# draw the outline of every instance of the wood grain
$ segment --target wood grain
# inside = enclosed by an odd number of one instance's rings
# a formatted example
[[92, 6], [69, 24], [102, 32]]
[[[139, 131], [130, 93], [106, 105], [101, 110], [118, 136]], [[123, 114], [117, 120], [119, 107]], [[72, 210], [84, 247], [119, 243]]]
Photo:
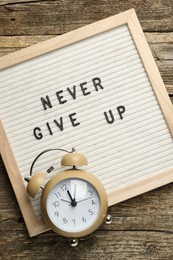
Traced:
[[[82, 240], [77, 248], [70, 248], [67, 241], [49, 232], [30, 239], [5, 169], [2, 161], [0, 158], [0, 259], [101, 259], [114, 260], [123, 259], [136, 259], [145, 260], [149, 259], [172, 260], [173, 258], [172, 246], [173, 242], [173, 183], [111, 207], [108, 211], [112, 214], [113, 220], [112, 225], [106, 226], [105, 224], [88, 239]], [[28, 1], [0, 0], [0, 54], [1, 56], [6, 54], [71, 30], [131, 8], [135, 8], [141, 24], [151, 48], [168, 91], [172, 100], [173, 90], [173, 17], [173, 5], [171, 0], [155, 0], [151, 1], [145, 0], [132, 0], [126, 1], [100, 0], [96, 1], [86, 0], [72, 1], [68, 0], [58, 1], [41, 1], [33, 0]]]
[[168, 32], [172, 30], [172, 21], [173, 17], [172, 14], [173, 8], [172, 1], [168, 0], [151, 1], [147, 0], [128, 0], [130, 1], [123, 0], [119, 1], [107, 0], [102, 0], [96, 1], [90, 0], [80, 1], [76, 0], [74, 1], [70, 0], [58, 1], [26, 1], [28, 0], [20, 1], [8, 1], [2, 0], [0, 6], [0, 35], [34, 35], [38, 33], [42, 35], [61, 34], [83, 26], [89, 23], [95, 22], [97, 21], [124, 11], [131, 8], [135, 8], [136, 11], [144, 31], [151, 31]]

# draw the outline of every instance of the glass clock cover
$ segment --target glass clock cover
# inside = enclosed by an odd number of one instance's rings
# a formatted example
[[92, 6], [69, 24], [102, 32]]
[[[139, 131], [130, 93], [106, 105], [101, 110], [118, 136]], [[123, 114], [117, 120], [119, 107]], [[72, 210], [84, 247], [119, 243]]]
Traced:
[[46, 204], [47, 209], [47, 213], [52, 223], [58, 228], [66, 232], [72, 233], [77, 232], [81, 232], [93, 225], [96, 221], [100, 212], [101, 205], [100, 201], [100, 197], [96, 189], [92, 184], [85, 180], [78, 178], [67, 178], [55, 185], [53, 189], [49, 192]]

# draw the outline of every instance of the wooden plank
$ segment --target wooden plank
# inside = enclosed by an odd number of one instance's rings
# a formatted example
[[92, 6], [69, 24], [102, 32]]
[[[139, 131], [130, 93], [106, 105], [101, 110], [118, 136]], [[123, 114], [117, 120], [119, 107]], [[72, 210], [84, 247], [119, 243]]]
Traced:
[[36, 1], [35, 3], [32, 1], [22, 1], [18, 3], [15, 1], [2, 1], [0, 8], [0, 35], [29, 35], [40, 34], [44, 35], [55, 34], [61, 34], [78, 28], [124, 11], [131, 8], [135, 8], [141, 24], [144, 31], [172, 31], [172, 18], [173, 8], [172, 1], [168, 0], [152, 1], [138, 0], [134, 2], [133, 0], [126, 1], [124, 0], [119, 3], [110, 0], [88, 1], [74, 1], [72, 5], [70, 0], [65, 1]]
[[[58, 255], [58, 259], [62, 260], [77, 259], [81, 260], [88, 259], [110, 260], [115, 259], [138, 259], [142, 260], [151, 259], [159, 260], [162, 259], [171, 260], [173, 256], [171, 244], [173, 243], [173, 235], [165, 232], [149, 231], [151, 232], [140, 231], [136, 232], [132, 231], [97, 231], [91, 238], [80, 243], [77, 248], [70, 248], [68, 242], [61, 238], [53, 235], [50, 233], [36, 238], [32, 240], [28, 240], [25, 233], [18, 238], [17, 233], [23, 228], [20, 224], [20, 229], [16, 229], [12, 231], [7, 229], [8, 231], [1, 243], [0, 256], [4, 259], [13, 259], [15, 255], [16, 259], [56, 259], [55, 256]], [[11, 240], [7, 240], [7, 235], [11, 236]], [[17, 223], [13, 221], [13, 226]]]
[[5, 5], [14, 4], [15, 3], [15, 4], [23, 2], [21, 3], [29, 3], [27, 2], [31, 3], [34, 2], [38, 2], [38, 0], [28, 0], [30, 1], [26, 0], [22, 0], [24, 1], [19, 0], [15, 0], [15, 1], [14, 3], [14, 0], [1, 0], [0, 5], [0, 6], [3, 5], [1, 6]]
[[166, 85], [167, 83], [168, 85], [172, 83], [173, 79], [173, 64], [172, 60], [165, 60], [164, 64], [163, 65], [162, 60], [156, 62], [158, 67], [159, 67], [160, 72], [163, 79]]
[[173, 85], [166, 85], [167, 89], [168, 92], [170, 97], [172, 98], [173, 96]]
[[25, 48], [37, 43], [50, 39], [56, 36], [57, 35], [35, 35], [31, 36], [0, 36], [0, 50], [7, 49], [8, 49], [8, 52], [12, 52], [11, 49], [11, 48], [15, 48], [20, 49]]
[[157, 61], [166, 60], [173, 60], [173, 43], [172, 45], [173, 37], [173, 33], [171, 32], [169, 33], [145, 33], [146, 38], [149, 44], [152, 51], [153, 55]]

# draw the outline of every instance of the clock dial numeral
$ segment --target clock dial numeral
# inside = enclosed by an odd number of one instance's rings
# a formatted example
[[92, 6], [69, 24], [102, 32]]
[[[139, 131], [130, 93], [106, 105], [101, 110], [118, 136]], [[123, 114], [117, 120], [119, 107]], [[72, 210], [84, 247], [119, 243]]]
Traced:
[[57, 211], [55, 211], [54, 215], [55, 217], [59, 217], [59, 212]]
[[68, 222], [69, 221], [65, 218], [62, 219], [64, 224], [67, 224]]
[[92, 196], [93, 196], [93, 192], [90, 190], [88, 190], [89, 195]]
[[94, 214], [92, 210], [90, 208], [88, 211], [90, 215], [93, 215]]
[[53, 194], [55, 194], [57, 198], [61, 197], [61, 193], [58, 191], [55, 193]]
[[61, 190], [64, 191], [68, 190], [67, 185], [65, 184], [61, 184], [63, 185], [60, 185]]
[[74, 220], [73, 218], [72, 221], [74, 224], [75, 227], [76, 222], [75, 218]]
[[94, 200], [92, 200], [92, 205], [95, 205], [96, 204]]
[[82, 217], [82, 221], [85, 222], [87, 221], [86, 218]]
[[53, 202], [52, 204], [55, 208], [59, 207], [60, 203], [57, 201]]

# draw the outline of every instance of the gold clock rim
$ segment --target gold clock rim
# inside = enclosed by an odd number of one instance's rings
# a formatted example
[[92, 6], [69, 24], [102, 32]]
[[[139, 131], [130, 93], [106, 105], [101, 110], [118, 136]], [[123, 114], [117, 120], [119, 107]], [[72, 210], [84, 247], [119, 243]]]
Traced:
[[[101, 225], [105, 218], [107, 213], [108, 205], [108, 201], [107, 194], [104, 188], [104, 187], [98, 178], [89, 172], [78, 169], [70, 169], [72, 170], [67, 170], [59, 173], [50, 180], [49, 181], [46, 185], [42, 193], [40, 202], [41, 210], [43, 218], [50, 228], [55, 232], [62, 236], [70, 238], [77, 238], [86, 236], [92, 233], [93, 232]], [[61, 229], [55, 226], [50, 219], [47, 213], [46, 207], [46, 203], [49, 193], [57, 183], [70, 178], [79, 178], [87, 181], [93, 185], [97, 191], [100, 197], [100, 205], [101, 205], [99, 214], [97, 219], [90, 227], [85, 230], [78, 232], [68, 232]]]

